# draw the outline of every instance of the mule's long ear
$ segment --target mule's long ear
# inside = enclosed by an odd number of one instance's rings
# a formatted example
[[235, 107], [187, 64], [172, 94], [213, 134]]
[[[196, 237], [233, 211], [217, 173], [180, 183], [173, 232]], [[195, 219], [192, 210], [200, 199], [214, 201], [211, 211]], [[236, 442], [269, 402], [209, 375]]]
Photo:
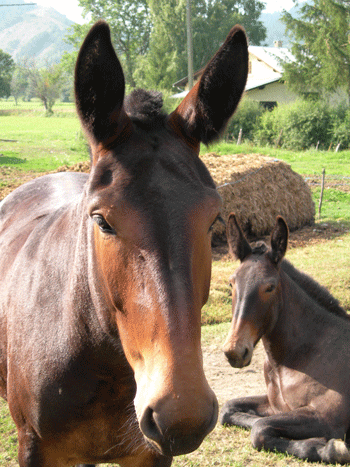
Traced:
[[90, 30], [82, 45], [77, 59], [75, 71], [75, 93], [77, 110], [83, 126], [92, 144], [101, 143], [107, 145], [112, 143], [120, 134], [129, 122], [123, 108], [125, 85], [123, 71], [112, 45], [109, 27], [104, 21], [98, 21]]
[[270, 253], [272, 261], [277, 264], [282, 260], [285, 254], [287, 249], [289, 232], [288, 231], [288, 227], [284, 219], [279, 215], [276, 220], [275, 226], [271, 234], [271, 251]]
[[199, 82], [195, 85], [179, 106], [170, 117], [178, 125], [182, 125], [184, 131], [190, 138], [207, 144], [219, 137], [237, 106], [243, 93], [246, 83], [248, 71], [248, 47], [246, 35], [242, 27], [237, 25], [231, 29], [224, 43], [206, 67]]
[[238, 223], [234, 213], [230, 213], [227, 225], [227, 239], [230, 253], [234, 258], [238, 259], [242, 262], [252, 251], [252, 250], [241, 229]]

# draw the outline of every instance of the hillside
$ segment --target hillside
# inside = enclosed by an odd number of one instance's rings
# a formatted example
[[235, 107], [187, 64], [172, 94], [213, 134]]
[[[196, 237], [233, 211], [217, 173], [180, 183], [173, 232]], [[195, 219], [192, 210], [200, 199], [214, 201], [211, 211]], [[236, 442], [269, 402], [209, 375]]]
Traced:
[[[67, 30], [74, 23], [52, 8], [47, 8], [35, 5], [36, 6], [15, 6], [11, 7], [5, 6], [1, 7], [0, 24], [0, 48], [11, 55], [16, 62], [26, 58], [33, 59], [38, 66], [59, 62], [64, 51], [70, 51], [72, 47], [63, 41], [63, 37], [67, 34]], [[16, 3], [25, 4], [24, 0], [16, 0]], [[9, 2], [6, 0], [0, 0], [0, 5]]]
[[[274, 41], [282, 41], [284, 47], [290, 47], [290, 41], [285, 32], [285, 25], [280, 20], [281, 12], [275, 12], [273, 13], [262, 13], [261, 20], [265, 26], [267, 31], [267, 36], [265, 41], [263, 45], [270, 47], [274, 47]], [[299, 6], [295, 6], [288, 12], [293, 16], [297, 16], [300, 9], [304, 3], [302, 2]]]

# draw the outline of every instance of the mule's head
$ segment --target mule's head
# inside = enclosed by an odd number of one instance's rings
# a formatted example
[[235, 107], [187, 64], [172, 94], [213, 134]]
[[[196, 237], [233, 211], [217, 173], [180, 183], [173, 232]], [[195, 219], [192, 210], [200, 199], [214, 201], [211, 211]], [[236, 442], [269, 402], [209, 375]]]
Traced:
[[246, 82], [248, 57], [245, 33], [239, 26], [233, 29], [222, 47], [204, 71], [202, 78], [176, 110], [168, 116], [161, 112], [161, 95], [138, 90], [124, 100], [124, 77], [119, 61], [113, 49], [107, 24], [99, 21], [92, 29], [83, 43], [77, 60], [75, 84], [77, 109], [91, 146], [92, 166], [86, 197], [89, 219], [89, 231], [93, 269], [99, 306], [99, 319], [106, 332], [120, 338], [125, 355], [134, 372], [137, 388], [135, 407], [141, 431], [149, 443], [163, 454], [170, 456], [189, 452], [197, 448], [205, 436], [215, 425], [217, 417], [217, 401], [206, 380], [203, 369], [200, 343], [201, 309], [208, 297], [211, 271], [211, 228], [220, 214], [221, 202], [209, 173], [198, 157], [200, 141], [208, 143], [218, 136], [238, 104]]
[[241, 264], [231, 278], [232, 292], [232, 320], [230, 330], [223, 348], [225, 354], [231, 366], [240, 368], [250, 364], [254, 348], [261, 337], [272, 330], [276, 322], [281, 301], [280, 264], [286, 252], [288, 239], [288, 228], [282, 217], [278, 217], [274, 228], [271, 234], [271, 246], [269, 250], [264, 242], [252, 249], [238, 224], [234, 214], [230, 214], [227, 226], [227, 238], [231, 255], [236, 259], [240, 260]]

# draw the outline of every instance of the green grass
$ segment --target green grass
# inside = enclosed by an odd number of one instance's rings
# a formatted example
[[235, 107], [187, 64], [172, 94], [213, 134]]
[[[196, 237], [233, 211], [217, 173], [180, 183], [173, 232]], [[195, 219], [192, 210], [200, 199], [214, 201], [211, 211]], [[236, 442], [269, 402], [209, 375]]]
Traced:
[[[324, 219], [331, 219], [339, 221], [350, 221], [350, 192], [345, 192], [338, 190], [334, 188], [330, 188], [326, 187], [324, 190], [323, 195], [321, 210], [321, 217]], [[315, 203], [316, 209], [317, 214], [320, 196], [321, 188], [317, 187], [312, 189], [313, 199]]]
[[17, 457], [17, 433], [15, 425], [12, 420], [9, 413], [7, 404], [4, 400], [0, 398], [0, 462], [0, 466], [8, 467], [17, 465], [16, 461]]
[[[38, 98], [34, 98], [29, 102], [24, 101], [20, 98], [16, 106], [15, 101], [12, 97], [8, 99], [0, 99], [0, 115], [18, 115], [22, 114], [25, 115], [30, 116], [34, 114], [41, 115], [45, 116], [45, 109], [43, 104]], [[74, 102], [66, 102], [56, 101], [56, 102], [53, 108], [54, 115], [67, 116], [70, 114], [75, 112]]]
[[41, 172], [55, 170], [60, 166], [65, 165], [73, 165], [79, 161], [89, 159], [86, 143], [80, 128], [80, 123], [75, 114], [71, 114], [70, 117], [62, 118], [54, 116], [50, 117], [39, 116], [35, 115], [30, 117], [24, 115], [12, 116], [0, 116], [1, 137], [0, 144], [0, 165], [15, 168], [20, 171], [28, 171]]

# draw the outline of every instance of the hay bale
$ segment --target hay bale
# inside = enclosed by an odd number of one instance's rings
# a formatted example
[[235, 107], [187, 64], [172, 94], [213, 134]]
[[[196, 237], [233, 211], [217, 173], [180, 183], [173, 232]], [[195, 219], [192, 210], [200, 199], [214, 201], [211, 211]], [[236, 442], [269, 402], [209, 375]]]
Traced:
[[[248, 236], [258, 237], [269, 234], [275, 224], [277, 215], [282, 215], [286, 221], [291, 231], [314, 223], [315, 209], [310, 189], [301, 176], [293, 171], [289, 165], [279, 160], [257, 154], [225, 155], [221, 156], [211, 153], [201, 157], [208, 168], [217, 186], [218, 191], [223, 200], [223, 218], [227, 220], [229, 213], [234, 211], [240, 224]], [[225, 229], [218, 222], [214, 229], [214, 240], [226, 240]]]

